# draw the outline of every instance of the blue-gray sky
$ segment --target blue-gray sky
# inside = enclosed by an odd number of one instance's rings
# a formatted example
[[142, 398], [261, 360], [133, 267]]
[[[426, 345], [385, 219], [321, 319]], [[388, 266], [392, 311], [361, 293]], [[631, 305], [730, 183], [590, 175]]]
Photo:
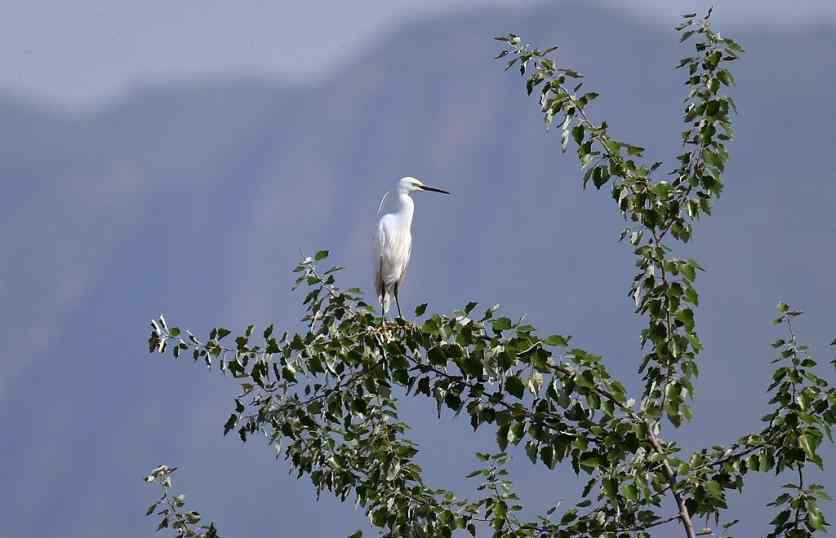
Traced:
[[[284, 0], [241, 0], [234, 2], [215, 0], [148, 0], [140, 2], [128, 0], [75, 0], [71, 2], [4, 0], [0, 3], [0, 88], [65, 106], [94, 105], [149, 80], [181, 79], [234, 73], [266, 76], [301, 82], [324, 78], [361, 48], [390, 33], [404, 20], [452, 11], [470, 12], [500, 5], [517, 13], [542, 2], [527, 0], [385, 0], [291, 2]], [[723, 0], [716, 2], [721, 20], [744, 26], [760, 25], [792, 27], [818, 21], [836, 20], [836, 2], [829, 0], [804, 0], [796, 3], [776, 0]], [[702, 0], [594, 0], [655, 24], [668, 25], [679, 13], [702, 10], [709, 2]]]

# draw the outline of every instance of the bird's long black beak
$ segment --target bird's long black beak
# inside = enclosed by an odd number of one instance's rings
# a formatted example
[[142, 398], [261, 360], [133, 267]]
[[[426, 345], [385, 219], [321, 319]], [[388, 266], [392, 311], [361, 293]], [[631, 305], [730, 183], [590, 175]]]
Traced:
[[451, 193], [447, 191], [439, 188], [423, 185], [419, 187], [419, 188], [426, 191], [436, 192], [445, 194], [449, 194]]

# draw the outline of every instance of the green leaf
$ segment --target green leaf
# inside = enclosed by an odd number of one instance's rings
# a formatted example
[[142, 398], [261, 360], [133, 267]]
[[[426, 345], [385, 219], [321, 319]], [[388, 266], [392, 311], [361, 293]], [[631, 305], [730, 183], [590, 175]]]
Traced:
[[571, 337], [566, 337], [559, 335], [555, 334], [550, 336], [545, 340], [546, 344], [553, 346], [563, 347], [567, 346]]
[[638, 500], [638, 489], [635, 484], [631, 483], [624, 483], [621, 488], [624, 496], [627, 499], [634, 502]]
[[589, 370], [585, 370], [576, 375], [573, 379], [576, 385], [587, 388], [594, 389], [595, 387], [595, 379], [593, 373]]
[[782, 526], [790, 518], [791, 512], [790, 510], [785, 510], [780, 512], [777, 516], [770, 521], [770, 524], [777, 526]]
[[520, 421], [515, 421], [512, 425], [509, 430], [508, 435], [508, 441], [513, 444], [517, 444], [523, 438], [524, 434], [524, 423]]
[[825, 522], [824, 517], [819, 508], [815, 507], [814, 510], [809, 511], [807, 517], [807, 521], [811, 528], [815, 530], [823, 530], [825, 526]]
[[543, 446], [540, 451], [540, 457], [543, 462], [548, 468], [553, 469], [555, 464], [554, 457], [554, 447], [550, 446]]
[[615, 399], [620, 403], [624, 403], [626, 400], [626, 394], [624, 386], [617, 380], [610, 381], [610, 391]]
[[574, 140], [576, 144], [581, 145], [583, 141], [584, 135], [584, 127], [581, 123], [572, 128], [572, 135]]
[[680, 265], [680, 269], [685, 277], [689, 282], [693, 282], [695, 280], [696, 274], [695, 266], [689, 263], [683, 263]]
[[735, 52], [740, 53], [745, 52], [742, 46], [734, 40], [730, 38], [724, 38], [723, 41], [727, 47], [731, 50]]
[[806, 433], [799, 436], [798, 441], [799, 447], [803, 449], [806, 454], [811, 458], [815, 457], [816, 453], [815, 452], [816, 444], [809, 434]]
[[415, 309], [415, 316], [418, 317], [422, 316], [425, 312], [427, 308], [427, 303], [422, 303], [424, 304], [419, 304]]
[[492, 326], [494, 332], [499, 333], [512, 327], [512, 323], [510, 319], [506, 317], [502, 317], [493, 321]]
[[330, 251], [326, 250], [321, 250], [316, 253], [314, 257], [315, 261], [320, 261], [328, 257]]
[[224, 425], [224, 435], [226, 435], [237, 425], [238, 417], [236, 414], [231, 414], [230, 416]]
[[532, 463], [536, 463], [538, 458], [538, 447], [536, 441], [531, 440], [526, 443], [525, 451]]
[[369, 518], [373, 525], [378, 527], [382, 527], [385, 525], [388, 515], [387, 511], [383, 506], [374, 511], [369, 514]]
[[508, 443], [508, 437], [510, 428], [509, 424], [506, 423], [497, 428], [496, 437], [497, 443], [501, 451], [505, 451], [507, 447]]
[[613, 479], [608, 478], [603, 480], [602, 486], [605, 494], [611, 499], [616, 500], [618, 499], [618, 482]]
[[683, 323], [688, 330], [692, 330], [694, 327], [694, 315], [692, 309], [686, 308], [681, 310], [676, 313], [675, 317]]
[[642, 156], [642, 155], [645, 150], [645, 148], [639, 146], [631, 145], [627, 144], [629, 145], [626, 145], [627, 151], [628, 154], [632, 156]]
[[705, 489], [710, 496], [716, 499], [723, 499], [723, 490], [719, 483], [713, 480], [708, 480], [704, 485]]
[[583, 457], [580, 461], [580, 465], [589, 469], [593, 469], [601, 465], [602, 461], [598, 455], [593, 454]]
[[524, 394], [525, 386], [518, 376], [513, 375], [508, 377], [505, 381], [505, 389], [506, 391], [519, 399], [522, 399]]

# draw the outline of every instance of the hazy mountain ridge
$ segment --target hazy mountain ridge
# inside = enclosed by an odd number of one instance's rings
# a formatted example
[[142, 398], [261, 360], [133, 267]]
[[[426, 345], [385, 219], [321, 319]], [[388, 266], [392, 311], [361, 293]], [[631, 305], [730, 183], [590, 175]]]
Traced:
[[[614, 246], [620, 223], [607, 193], [579, 192], [579, 175], [571, 155], [560, 157], [556, 136], [543, 133], [533, 100], [525, 98], [519, 78], [491, 59], [496, 47], [490, 36], [516, 30], [540, 45], [560, 44], [559, 58], [587, 74], [587, 85], [603, 93], [595, 115], [607, 118], [615, 133], [667, 157], [677, 149], [683, 74], [671, 68], [683, 54], [673, 32], [661, 33], [594, 8], [560, 6], [520, 16], [487, 14], [426, 21], [404, 27], [323, 84], [308, 88], [249, 81], [223, 81], [148, 88], [88, 116], [66, 116], [0, 98], [0, 173], [4, 186], [0, 239], [8, 261], [0, 267], [0, 301], [0, 337], [7, 344], [0, 390], [2, 422], [17, 433], [0, 441], [9, 461], [24, 462], [1, 473], [19, 486], [0, 511], [16, 537], [53, 531], [65, 536], [104, 536], [130, 521], [129, 535], [145, 535], [150, 528], [140, 515], [150, 495], [134, 483], [159, 458], [195, 469], [185, 487], [229, 535], [266, 535], [269, 523], [292, 535], [351, 530], [338, 518], [290, 522], [298, 511], [316, 510], [310, 498], [286, 499], [278, 516], [260, 495], [282, 495], [283, 487], [307, 493], [307, 484], [289, 484], [280, 465], [263, 474], [267, 457], [239, 463], [241, 473], [215, 469], [213, 461], [227, 454], [240, 456], [235, 441], [216, 439], [232, 388], [226, 382], [166, 362], [142, 360], [146, 320], [163, 309], [172, 320], [203, 330], [212, 324], [277, 321], [291, 326], [300, 314], [287, 271], [300, 253], [330, 247], [336, 262], [347, 265], [344, 283], [368, 287], [368, 240], [380, 194], [400, 175], [414, 174], [455, 191], [449, 199], [420, 198], [416, 223], [416, 257], [403, 298], [409, 305], [429, 300], [434, 308], [447, 309], [471, 299], [504, 303], [512, 314], [526, 313], [546, 331], [573, 333], [579, 344], [611, 356], [615, 372], [632, 375], [635, 349], [622, 360], [624, 344], [636, 343], [635, 325], [623, 296], [632, 266], [628, 249]], [[699, 323], [708, 346], [703, 361], [707, 386], [698, 396], [696, 429], [685, 439], [722, 441], [739, 429], [736, 420], [756, 418], [763, 401], [734, 405], [738, 389], [760, 394], [767, 372], [770, 309], [778, 299], [795, 301], [812, 313], [802, 327], [814, 345], [833, 335], [830, 315], [836, 288], [830, 276], [836, 193], [828, 119], [835, 118], [836, 32], [766, 33], [732, 32], [750, 52], [735, 68], [740, 114], [726, 191], [714, 216], [701, 225], [693, 248], [710, 270], [698, 281], [704, 298]], [[430, 476], [442, 479], [461, 468], [460, 456], [443, 445], [450, 428], [418, 425], [427, 453], [439, 463]], [[252, 485], [241, 501], [266, 518], [253, 522], [224, 510], [227, 495], [212, 495], [217, 483]], [[112, 440], [89, 435], [100, 422], [115, 425]], [[711, 418], [721, 409], [728, 423], [700, 425], [700, 412]], [[38, 516], [37, 505], [54, 511], [54, 528]], [[89, 380], [90, 386], [67, 384], [68, 379]]]

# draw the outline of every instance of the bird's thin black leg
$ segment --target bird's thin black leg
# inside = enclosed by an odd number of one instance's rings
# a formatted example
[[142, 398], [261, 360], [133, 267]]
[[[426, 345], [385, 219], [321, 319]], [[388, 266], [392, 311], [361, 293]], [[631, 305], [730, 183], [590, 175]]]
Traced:
[[403, 318], [399, 304], [398, 289], [398, 283], [396, 282], [394, 286], [394, 294], [399, 318]]

